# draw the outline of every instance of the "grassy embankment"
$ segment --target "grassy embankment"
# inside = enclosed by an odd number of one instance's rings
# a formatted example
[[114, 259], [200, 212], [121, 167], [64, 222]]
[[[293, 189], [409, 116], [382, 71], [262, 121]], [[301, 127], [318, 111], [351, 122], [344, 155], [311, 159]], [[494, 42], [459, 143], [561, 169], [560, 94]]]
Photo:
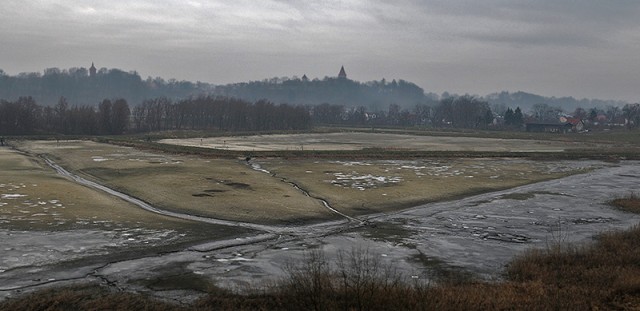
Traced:
[[[74, 287], [42, 291], [0, 303], [0, 309], [7, 310], [125, 309], [148, 310], [385, 310], [511, 310], [637, 310], [640, 305], [640, 225], [625, 231], [604, 233], [598, 236], [593, 244], [578, 246], [557, 244], [544, 249], [531, 250], [518, 257], [510, 264], [505, 273], [506, 280], [498, 283], [441, 281], [437, 284], [408, 284], [401, 281], [401, 276], [366, 252], [353, 252], [342, 257], [333, 268], [321, 254], [312, 253], [303, 264], [290, 268], [288, 277], [270, 288], [248, 295], [241, 295], [211, 287], [210, 292], [192, 305], [177, 305], [130, 293], [120, 293], [96, 286]], [[624, 210], [638, 212], [640, 205], [640, 199], [636, 194], [611, 201], [612, 205]]]
[[[122, 260], [181, 249], [194, 244], [213, 239], [227, 239], [249, 234], [251, 230], [188, 221], [151, 213], [108, 194], [78, 184], [60, 176], [46, 165], [43, 160], [7, 147], [0, 147], [0, 230], [7, 233], [1, 242], [0, 272], [29, 264], [71, 260], [68, 264], [82, 260], [82, 264]], [[48, 234], [66, 239], [45, 239], [41, 242], [37, 238]], [[28, 237], [32, 232], [33, 238]]]
[[320, 202], [304, 195], [289, 185], [275, 181], [269, 175], [250, 169], [246, 164], [236, 160], [195, 157], [155, 152], [145, 152], [137, 149], [85, 141], [24, 141], [18, 146], [34, 154], [43, 154], [73, 172], [134, 196], [162, 209], [208, 217], [245, 221], [280, 224], [310, 219], [331, 219], [335, 216], [324, 208]]
[[70, 170], [146, 201], [163, 209], [217, 218], [273, 224], [298, 223], [337, 218], [313, 198], [309, 197], [282, 180], [295, 183], [313, 196], [325, 199], [334, 207], [352, 216], [384, 211], [392, 211], [433, 201], [446, 200], [466, 195], [498, 190], [565, 176], [586, 171], [555, 162], [506, 159], [418, 159], [412, 162], [367, 160], [354, 162], [325, 159], [258, 159], [252, 161], [275, 173], [276, 177], [251, 169], [244, 161], [146, 151], [120, 146], [84, 141], [26, 141], [19, 144], [20, 148], [36, 154], [45, 154], [59, 164]]

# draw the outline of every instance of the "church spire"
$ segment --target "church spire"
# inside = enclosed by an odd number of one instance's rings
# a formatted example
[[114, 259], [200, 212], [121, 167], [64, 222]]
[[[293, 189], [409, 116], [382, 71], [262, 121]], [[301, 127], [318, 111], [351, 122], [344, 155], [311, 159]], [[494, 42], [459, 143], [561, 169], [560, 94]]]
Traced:
[[90, 77], [95, 77], [97, 69], [96, 68], [94, 65], [93, 61], [92, 64], [90, 68], [89, 69], [89, 73]]
[[342, 66], [338, 75], [338, 78], [341, 79], [347, 79], [347, 76], [345, 71], [344, 66]]

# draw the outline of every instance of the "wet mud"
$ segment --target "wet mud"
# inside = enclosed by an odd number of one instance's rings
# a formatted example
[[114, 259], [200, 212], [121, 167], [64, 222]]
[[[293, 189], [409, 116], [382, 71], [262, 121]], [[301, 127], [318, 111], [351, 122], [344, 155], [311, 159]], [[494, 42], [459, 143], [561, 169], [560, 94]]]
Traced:
[[[347, 220], [293, 227], [251, 227], [262, 232], [253, 235], [221, 241], [213, 241], [166, 253], [98, 263], [78, 260], [71, 266], [64, 264], [71, 257], [60, 256], [53, 252], [33, 261], [17, 264], [25, 251], [38, 253], [38, 241], [56, 238], [42, 234], [2, 230], [2, 250], [11, 254], [0, 261], [0, 299], [44, 286], [63, 285], [72, 282], [98, 282], [124, 290], [138, 291], [188, 302], [200, 295], [207, 282], [216, 286], [242, 290], [250, 286], [256, 287], [284, 276], [287, 266], [302, 261], [311, 249], [322, 251], [327, 258], [336, 258], [339, 253], [356, 249], [366, 250], [405, 273], [408, 279], [428, 279], [440, 274], [448, 275], [453, 271], [458, 274], [488, 280], [499, 280], [506, 264], [515, 256], [532, 247], [544, 248], [555, 243], [587, 243], [600, 232], [627, 228], [638, 223], [640, 216], [623, 212], [609, 206], [607, 201], [637, 191], [640, 162], [624, 161], [586, 173], [456, 200], [421, 205], [399, 212], [361, 216], [357, 222]], [[102, 233], [68, 231], [59, 246], [66, 253], [72, 254], [94, 249], [97, 255], [107, 249], [89, 246], [104, 243], [111, 238], [114, 247], [128, 247], [121, 242], [127, 238], [106, 236]], [[158, 233], [150, 232], [138, 236], [152, 240]]]

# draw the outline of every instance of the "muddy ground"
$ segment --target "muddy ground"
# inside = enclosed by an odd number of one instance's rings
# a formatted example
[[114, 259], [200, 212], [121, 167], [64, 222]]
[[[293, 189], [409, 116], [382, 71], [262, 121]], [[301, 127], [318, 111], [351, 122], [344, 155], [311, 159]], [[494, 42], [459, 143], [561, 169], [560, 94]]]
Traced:
[[[626, 228], [638, 223], [640, 217], [614, 209], [605, 203], [614, 197], [627, 195], [636, 190], [640, 176], [640, 162], [624, 162], [615, 164], [576, 162], [579, 166], [594, 165], [602, 167], [585, 173], [455, 200], [421, 205], [404, 211], [362, 216], [356, 221], [350, 220], [296, 227], [279, 233], [265, 233], [230, 239], [218, 239], [166, 253], [133, 258], [78, 260], [67, 264], [53, 252], [45, 262], [36, 262], [7, 269], [0, 273], [0, 297], [8, 297], [45, 285], [59, 285], [71, 282], [99, 282], [125, 290], [146, 292], [166, 298], [188, 301], [202, 294], [208, 284], [237, 289], [259, 285], [284, 275], [288, 264], [300, 262], [310, 250], [320, 250], [332, 259], [340, 252], [356, 249], [365, 250], [405, 272], [407, 280], [429, 280], [442, 271], [461, 271], [482, 279], [499, 279], [504, 267], [514, 256], [531, 247], [545, 247], [556, 242], [571, 242], [588, 243], [597, 232]], [[67, 231], [60, 237], [1, 230], [3, 249], [15, 249], [16, 259], [23, 253], [39, 252], [39, 243], [49, 243], [78, 252], [93, 240], [104, 241], [102, 235], [84, 231]]]
[[292, 134], [220, 137], [208, 138], [174, 139], [162, 139], [160, 143], [242, 151], [304, 150], [358, 150], [366, 148], [378, 148], [396, 150], [444, 151], [497, 151], [520, 152], [560, 152], [569, 149], [595, 147], [584, 143], [580, 143], [533, 140], [437, 136], [422, 136], [384, 133], [343, 132], [340, 133]]

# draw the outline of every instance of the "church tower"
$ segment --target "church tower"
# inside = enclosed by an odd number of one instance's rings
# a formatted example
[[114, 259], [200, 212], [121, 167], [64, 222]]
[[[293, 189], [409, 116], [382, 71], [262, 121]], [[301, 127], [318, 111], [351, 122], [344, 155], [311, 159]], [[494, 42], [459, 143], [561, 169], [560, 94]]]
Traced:
[[93, 61], [92, 64], [90, 68], [89, 69], [89, 76], [93, 78], [94, 77], [96, 76], [96, 70], [97, 72], [96, 66], [95, 68]]
[[344, 66], [342, 66], [338, 75], [338, 79], [347, 79], [347, 76], [345, 71]]

